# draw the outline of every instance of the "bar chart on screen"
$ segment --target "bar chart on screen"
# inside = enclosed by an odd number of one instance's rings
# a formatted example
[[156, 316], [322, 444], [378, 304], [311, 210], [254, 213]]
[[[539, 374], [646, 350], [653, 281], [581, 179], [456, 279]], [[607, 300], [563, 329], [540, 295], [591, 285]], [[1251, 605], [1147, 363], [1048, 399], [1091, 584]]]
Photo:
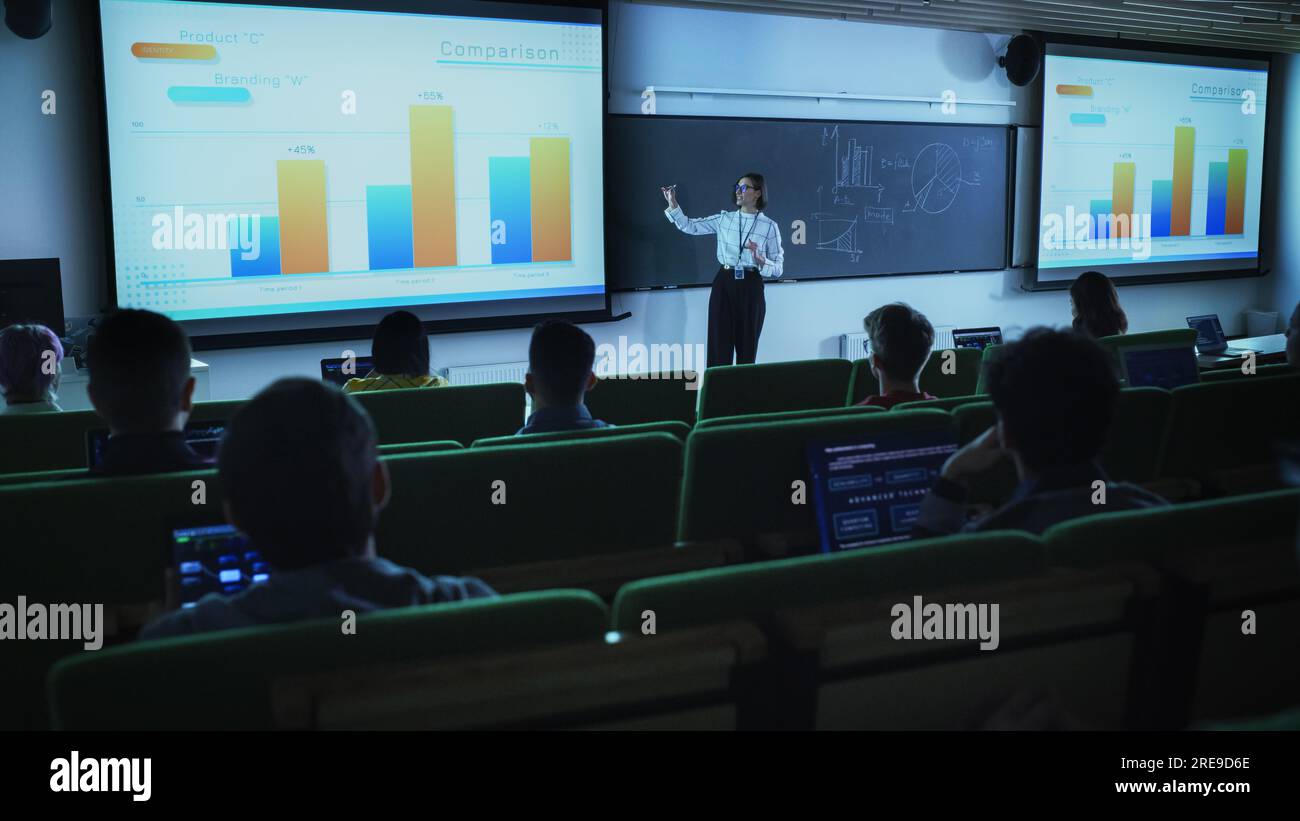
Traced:
[[[179, 319], [512, 297], [520, 293], [560, 295], [603, 292], [600, 27], [413, 15], [396, 28], [390, 14], [288, 9], [258, 9], [258, 33], [220, 34], [222, 8], [177, 9], [175, 27], [153, 14], [143, 32], [130, 15], [105, 16], [106, 83], [131, 89], [109, 108], [114, 225], [119, 303], [159, 309]], [[197, 13], [219, 33], [189, 31]], [[196, 36], [204, 43], [166, 42]]]
[[1060, 224], [1064, 234], [1060, 243], [1043, 242], [1039, 255], [1039, 268], [1116, 264], [1131, 262], [1254, 258], [1257, 254], [1267, 79], [1266, 72], [1232, 68], [1057, 56], [1049, 58], [1045, 71], [1043, 168], [1040, 213], [1045, 237], [1049, 226]]

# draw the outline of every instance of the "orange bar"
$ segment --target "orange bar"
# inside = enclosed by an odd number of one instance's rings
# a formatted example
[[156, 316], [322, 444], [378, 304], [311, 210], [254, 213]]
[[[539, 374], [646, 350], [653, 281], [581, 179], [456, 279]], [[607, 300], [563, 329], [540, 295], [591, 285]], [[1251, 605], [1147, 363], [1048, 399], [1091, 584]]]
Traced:
[[1058, 84], [1056, 87], [1056, 92], [1061, 95], [1080, 96], [1087, 96], [1089, 97], [1093, 95], [1093, 90], [1091, 86], [1085, 85]]
[[1247, 149], [1229, 149], [1225, 223], [1225, 234], [1244, 234], [1244, 200], [1246, 177]]
[[413, 240], [413, 262], [415, 267], [453, 266], [457, 260], [452, 107], [444, 105], [412, 105], [409, 112]]
[[1116, 237], [1131, 237], [1131, 222], [1133, 218], [1135, 171], [1135, 162], [1115, 162], [1113, 166], [1112, 197], [1112, 214]]
[[329, 270], [325, 166], [323, 160], [277, 160], [277, 183], [282, 274], [323, 273]]
[[571, 260], [570, 140], [563, 137], [532, 137], [530, 141], [530, 179], [532, 258], [534, 262]]
[[1175, 130], [1175, 144], [1172, 179], [1172, 196], [1170, 236], [1190, 236], [1190, 217], [1193, 179], [1194, 127], [1188, 126], [1177, 126]]
[[206, 44], [186, 44], [164, 43], [136, 42], [131, 47], [132, 54], [141, 59], [151, 59], [211, 60], [216, 58], [217, 54], [214, 46]]

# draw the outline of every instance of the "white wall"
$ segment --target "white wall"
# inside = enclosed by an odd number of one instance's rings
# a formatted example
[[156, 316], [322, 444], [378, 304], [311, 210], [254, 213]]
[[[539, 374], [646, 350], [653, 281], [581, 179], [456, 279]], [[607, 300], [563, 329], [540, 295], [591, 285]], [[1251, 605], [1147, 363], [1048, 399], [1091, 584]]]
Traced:
[[[35, 41], [22, 40], [0, 24], [0, 259], [60, 257], [67, 316], [88, 316], [100, 311], [105, 302], [105, 240], [103, 216], [101, 147], [102, 131], [99, 121], [99, 91], [93, 80], [93, 18], [86, 18], [88, 4], [74, 0], [54, 0], [54, 27], [43, 37]], [[53, 116], [42, 113], [42, 94], [47, 90], [55, 92]]]
[[[1010, 86], [993, 59], [1002, 36], [792, 17], [614, 2], [611, 11], [611, 112], [639, 112], [641, 90], [648, 85], [681, 85], [938, 96], [946, 88], [963, 98], [1015, 100], [1016, 108], [985, 111], [959, 106], [957, 120], [1001, 123], [1037, 121], [1037, 89]], [[94, 121], [92, 74], [82, 55], [91, 53], [72, 0], [55, 0], [55, 32], [31, 44], [0, 31], [0, 144], [7, 153], [0, 188], [0, 256], [63, 256], [68, 315], [92, 313], [104, 300], [98, 124]], [[1001, 325], [1012, 333], [1035, 324], [1068, 322], [1068, 302], [1063, 292], [1022, 294], [1018, 271], [775, 284], [767, 288], [768, 315], [759, 350], [759, 362], [838, 355], [838, 334], [860, 330], [865, 311], [890, 300], [909, 301], [939, 325]], [[1296, 242], [1289, 238], [1278, 245], [1277, 271], [1270, 278], [1127, 287], [1120, 292], [1134, 331], [1181, 325], [1188, 314], [1218, 311], [1229, 333], [1243, 332], [1242, 310], [1295, 304], [1300, 257]], [[587, 326], [597, 342], [616, 344], [620, 335], [648, 344], [703, 344], [706, 336], [707, 288], [614, 295], [614, 312], [632, 311], [631, 320]], [[318, 373], [318, 360], [349, 348], [366, 352], [367, 340], [338, 343], [205, 352], [198, 355], [212, 365], [212, 398], [244, 398], [280, 375]], [[730, 99], [658, 96], [657, 111], [664, 114], [924, 120], [943, 117], [925, 105]], [[526, 359], [527, 329], [435, 336], [432, 343], [435, 367]], [[1300, 225], [1300, 156], [1293, 152], [1285, 171], [1290, 197], [1283, 204], [1289, 225]], [[40, 86], [61, 86], [57, 124], [36, 116]], [[646, 208], [659, 208], [658, 180], [646, 180]], [[9, 113], [29, 105], [33, 114], [10, 122]], [[1290, 83], [1290, 97], [1300, 97], [1300, 82]], [[1298, 60], [1290, 57], [1286, 66], [1294, 77]], [[1300, 134], [1292, 109], [1290, 135]]]
[[1290, 147], [1289, 151], [1281, 152], [1274, 176], [1271, 181], [1272, 200], [1276, 219], [1272, 233], [1274, 240], [1271, 258], [1272, 273], [1263, 284], [1263, 293], [1268, 309], [1279, 311], [1279, 323], [1284, 325], [1300, 299], [1300, 55], [1281, 55], [1275, 63], [1274, 90], [1278, 98], [1269, 139]]

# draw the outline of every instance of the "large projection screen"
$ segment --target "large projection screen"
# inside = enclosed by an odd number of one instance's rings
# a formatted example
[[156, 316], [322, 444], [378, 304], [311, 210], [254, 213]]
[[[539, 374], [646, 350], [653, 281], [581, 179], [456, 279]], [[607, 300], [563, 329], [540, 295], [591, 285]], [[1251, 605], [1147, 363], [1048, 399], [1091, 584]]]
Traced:
[[1153, 281], [1259, 273], [1260, 219], [1269, 65], [1266, 60], [1106, 48], [1066, 43], [1047, 43], [1045, 58], [1037, 268], [1038, 284], [1068, 281], [1093, 268], [1119, 280]]
[[563, 6], [473, 2], [379, 2], [261, 5], [160, 0], [99, 0], [111, 223], [110, 290], [118, 306], [153, 309], [183, 322], [194, 337], [230, 340], [238, 335], [274, 341], [347, 337], [398, 307], [414, 311], [436, 330], [525, 324], [538, 316], [607, 316], [604, 235], [604, 9], [598, 2]]

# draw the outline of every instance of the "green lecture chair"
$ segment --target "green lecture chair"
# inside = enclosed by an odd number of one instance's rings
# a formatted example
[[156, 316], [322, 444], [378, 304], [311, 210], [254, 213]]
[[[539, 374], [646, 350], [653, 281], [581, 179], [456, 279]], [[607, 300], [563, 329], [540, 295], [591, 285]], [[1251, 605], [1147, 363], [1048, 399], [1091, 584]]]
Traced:
[[844, 359], [820, 359], [788, 362], [723, 366], [706, 369], [700, 390], [699, 419], [758, 413], [837, 407], [844, 407], [852, 365]]
[[692, 371], [678, 374], [666, 373], [619, 375], [600, 377], [596, 386], [586, 394], [585, 403], [593, 417], [615, 425], [627, 425], [665, 421], [679, 421], [689, 425], [695, 422], [700, 383], [696, 373]]
[[884, 409], [876, 406], [850, 406], [845, 407], [813, 409], [727, 416], [701, 420], [695, 424], [694, 430], [699, 430], [741, 424], [749, 424], [761, 422], [775, 422], [792, 421], [802, 419], [853, 416], [866, 412], [870, 413], [884, 411]]
[[[1296, 553], [1297, 519], [1300, 514], [1300, 489], [1287, 489], [1231, 498], [1208, 500], [1146, 510], [1093, 515], [1053, 526], [1043, 534], [1049, 562], [1054, 566], [1095, 568], [1118, 562], [1142, 562], [1157, 569], [1168, 577], [1171, 590], [1147, 652], [1151, 655], [1153, 691], [1148, 698], [1166, 727], [1181, 728], [1191, 721], [1238, 719], [1294, 705], [1300, 686], [1300, 668], [1294, 662], [1300, 650], [1300, 571]], [[1244, 629], [1247, 610], [1257, 621], [1256, 631], [1250, 634]]]
[[[1125, 372], [1123, 361], [1125, 351], [1137, 348], [1151, 350], [1186, 349], [1195, 357], [1195, 342], [1198, 332], [1190, 327], [1157, 331], [1134, 333], [1102, 337], [1096, 340], [1110, 355], [1118, 373], [1121, 377]], [[1199, 382], [1199, 368], [1195, 375]]]
[[[767, 534], [782, 533], [811, 534], [816, 530], [815, 508], [808, 483], [807, 443], [857, 437], [869, 434], [949, 428], [949, 415], [937, 409], [836, 415], [779, 422], [728, 425], [695, 430], [688, 438], [678, 539], [696, 541], [733, 537], [745, 542]], [[808, 494], [804, 504], [796, 504], [794, 482], [804, 482]]]
[[[87, 431], [108, 428], [105, 422], [93, 409], [53, 413], [18, 415], [0, 415], [0, 474], [55, 470], [67, 470], [87, 467], [86, 438]], [[221, 400], [196, 402], [190, 418], [195, 421], [228, 421], [244, 400]]]
[[989, 344], [981, 351], [981, 358], [975, 393], [980, 394], [988, 394], [987, 386], [988, 370], [991, 364], [1004, 355], [1007, 349], [1007, 344]]
[[476, 440], [471, 447], [490, 447], [538, 444], [547, 442], [588, 440], [608, 437], [660, 432], [669, 434], [684, 442], [691, 430], [691, 426], [681, 421], [669, 420], [663, 421], [566, 431], [533, 434], [492, 437]]
[[469, 572], [489, 568], [667, 546], [673, 543], [682, 468], [683, 443], [670, 433], [652, 433], [465, 449], [424, 454], [401, 454], [384, 459], [391, 477], [392, 497], [379, 518], [376, 542], [380, 555], [428, 574]]
[[969, 394], [967, 395], [955, 396], [930, 400], [918, 400], [901, 403], [894, 406], [893, 410], [903, 410], [928, 408], [949, 411], [965, 404], [988, 401], [987, 394]]
[[480, 385], [360, 392], [353, 395], [368, 412], [375, 424], [381, 444], [386, 444], [440, 440], [455, 440], [468, 447], [475, 439], [512, 434], [524, 425], [525, 395], [523, 385], [515, 383], [496, 383]]
[[1212, 492], [1228, 492], [1238, 484], [1233, 474], [1240, 476], [1248, 472], [1260, 472], [1260, 481], [1276, 480], [1274, 469], [1274, 443], [1300, 438], [1300, 374], [1280, 376], [1259, 376], [1182, 386], [1172, 390], [1167, 424], [1160, 451], [1158, 475], [1165, 478], [1190, 478], [1199, 481]]
[[280, 678], [333, 670], [362, 669], [380, 665], [583, 641], [597, 649], [607, 626], [608, 610], [595, 596], [584, 591], [545, 591], [484, 600], [395, 609], [359, 616], [355, 634], [344, 635], [339, 618], [227, 631], [127, 645], [102, 651], [81, 653], [57, 663], [48, 676], [52, 725], [59, 730], [192, 730], [271, 729], [277, 725], [275, 694]]

